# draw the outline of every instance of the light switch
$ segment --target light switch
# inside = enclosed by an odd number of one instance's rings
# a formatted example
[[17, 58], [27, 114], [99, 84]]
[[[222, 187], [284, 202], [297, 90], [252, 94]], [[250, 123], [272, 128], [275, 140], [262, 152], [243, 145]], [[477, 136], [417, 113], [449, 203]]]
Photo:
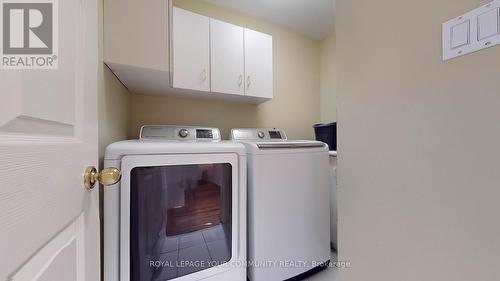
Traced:
[[483, 40], [496, 35], [499, 34], [499, 9], [497, 8], [492, 10], [491, 10], [482, 14], [478, 16], [478, 40]]
[[453, 49], [469, 44], [470, 40], [470, 20], [461, 23], [453, 26], [451, 28], [451, 48]]
[[469, 54], [488, 48], [496, 46], [500, 47], [500, 0], [494, 0], [466, 13], [449, 20], [442, 25], [442, 48], [444, 61], [461, 56]]

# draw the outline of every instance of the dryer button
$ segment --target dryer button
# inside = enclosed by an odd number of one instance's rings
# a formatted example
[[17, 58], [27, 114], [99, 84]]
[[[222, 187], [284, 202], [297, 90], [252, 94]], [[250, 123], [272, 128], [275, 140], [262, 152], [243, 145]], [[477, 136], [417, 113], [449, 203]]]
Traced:
[[178, 134], [179, 134], [179, 136], [183, 138], [187, 137], [189, 133], [187, 129], [181, 129]]

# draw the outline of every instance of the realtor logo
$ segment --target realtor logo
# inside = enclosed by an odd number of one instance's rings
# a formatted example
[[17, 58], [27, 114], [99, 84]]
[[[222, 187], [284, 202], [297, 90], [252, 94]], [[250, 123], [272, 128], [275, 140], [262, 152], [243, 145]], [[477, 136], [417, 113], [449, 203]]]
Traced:
[[57, 19], [58, 13], [56, 0], [39, 1], [39, 0], [26, 1], [0, 0], [2, 21], [1, 33], [1, 68], [6, 69], [56, 69], [58, 65], [58, 38]]

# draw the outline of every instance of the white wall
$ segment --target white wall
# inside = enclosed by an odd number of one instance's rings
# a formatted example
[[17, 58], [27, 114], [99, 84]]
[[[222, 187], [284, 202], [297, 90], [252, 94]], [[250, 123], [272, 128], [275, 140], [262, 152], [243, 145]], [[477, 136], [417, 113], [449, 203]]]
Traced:
[[320, 110], [322, 122], [332, 122], [337, 120], [336, 81], [336, 56], [335, 33], [333, 33], [323, 40], [320, 45]]
[[479, 281], [500, 280], [500, 163], [500, 47], [495, 47], [446, 62], [441, 61], [441, 23], [488, 2], [476, 0], [426, 0], [412, 1], [390, 0], [338, 0], [336, 29], [337, 44], [339, 147], [339, 259], [351, 261], [352, 268], [341, 271], [341, 281]]

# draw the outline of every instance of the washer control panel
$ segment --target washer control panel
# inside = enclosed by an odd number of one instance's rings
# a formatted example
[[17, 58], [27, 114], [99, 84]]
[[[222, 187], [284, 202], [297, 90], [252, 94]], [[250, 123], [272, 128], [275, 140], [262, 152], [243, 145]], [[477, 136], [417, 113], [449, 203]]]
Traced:
[[272, 129], [231, 129], [231, 140], [261, 140], [265, 141], [282, 140], [287, 140], [286, 133], [282, 129]]
[[220, 141], [221, 137], [219, 129], [215, 128], [184, 126], [151, 125], [146, 125], [141, 128], [140, 135], [140, 140], [168, 140], [191, 141]]

